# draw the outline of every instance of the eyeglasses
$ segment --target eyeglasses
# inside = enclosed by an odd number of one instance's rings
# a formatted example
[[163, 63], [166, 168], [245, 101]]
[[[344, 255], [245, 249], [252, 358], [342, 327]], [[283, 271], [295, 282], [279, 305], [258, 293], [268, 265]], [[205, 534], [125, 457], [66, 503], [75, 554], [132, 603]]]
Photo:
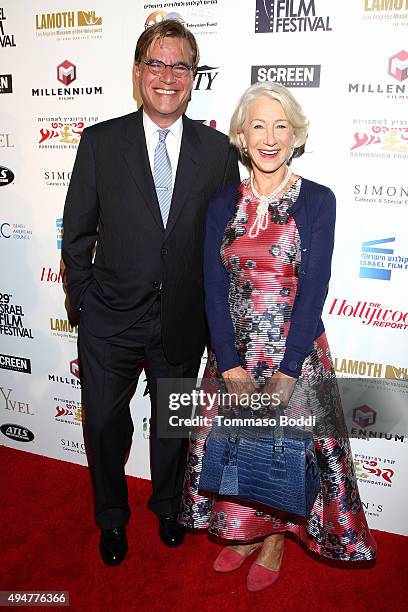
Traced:
[[152, 60], [143, 60], [143, 62], [148, 68], [151, 73], [157, 76], [162, 76], [164, 73], [167, 67], [170, 67], [174, 76], [178, 78], [184, 77], [189, 73], [192, 68], [192, 66], [179, 61], [175, 64], [166, 64], [159, 60], [150, 59]]

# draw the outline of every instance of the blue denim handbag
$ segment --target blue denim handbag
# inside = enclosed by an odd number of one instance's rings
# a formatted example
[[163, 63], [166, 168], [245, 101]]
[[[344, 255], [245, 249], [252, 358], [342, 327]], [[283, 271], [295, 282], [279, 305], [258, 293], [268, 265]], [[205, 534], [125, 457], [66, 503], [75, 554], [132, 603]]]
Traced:
[[243, 500], [254, 502], [293, 514], [305, 517], [309, 514], [320, 489], [320, 483], [315, 446], [310, 432], [291, 426], [282, 427], [279, 423], [281, 413], [279, 409], [274, 416], [277, 421], [277, 426], [269, 428], [255, 428], [250, 426], [230, 427], [214, 424], [206, 442], [205, 452], [199, 484], [199, 489], [225, 496], [235, 496]]

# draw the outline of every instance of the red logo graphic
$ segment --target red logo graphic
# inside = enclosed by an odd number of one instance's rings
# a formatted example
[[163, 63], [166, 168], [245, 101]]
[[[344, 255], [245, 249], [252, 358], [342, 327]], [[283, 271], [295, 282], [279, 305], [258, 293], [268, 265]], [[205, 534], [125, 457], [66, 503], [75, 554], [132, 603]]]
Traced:
[[80, 375], [79, 360], [77, 359], [70, 361], [70, 372], [75, 376], [80, 379]]
[[357, 407], [353, 409], [353, 421], [362, 427], [366, 427], [375, 423], [376, 417], [376, 412], [371, 408], [367, 405]]
[[362, 324], [375, 327], [381, 327], [406, 330], [408, 329], [408, 311], [396, 310], [388, 308], [384, 308], [381, 304], [359, 300], [355, 303], [348, 304], [346, 299], [334, 298], [331, 305], [328, 315], [337, 316], [359, 320]]
[[408, 51], [403, 50], [398, 53], [394, 55], [389, 58], [388, 67], [388, 74], [393, 77], [398, 81], [402, 81], [408, 78]]
[[78, 405], [67, 403], [65, 407], [59, 405], [55, 406], [56, 411], [55, 418], [60, 419], [63, 417], [72, 417], [73, 421], [82, 422], [83, 420], [82, 407]]
[[371, 133], [367, 130], [368, 132], [361, 133], [359, 132], [354, 133], [354, 143], [350, 150], [353, 150], [364, 146], [375, 145], [380, 145], [380, 148], [390, 152], [403, 153], [408, 151], [408, 127], [390, 127], [378, 125], [373, 125], [371, 128]]
[[61, 142], [69, 144], [75, 144], [79, 142], [85, 124], [82, 121], [78, 122], [52, 122], [49, 128], [40, 128], [40, 137], [39, 144], [43, 143], [46, 140], [54, 138], [58, 138], [58, 142]]
[[57, 66], [57, 80], [63, 84], [68, 85], [76, 79], [76, 66], [67, 60], [66, 60]]
[[386, 481], [391, 486], [393, 477], [395, 473], [394, 469], [388, 468], [379, 467], [378, 462], [375, 460], [368, 461], [366, 460], [364, 461], [354, 461], [354, 465], [356, 470], [356, 476], [359, 478], [366, 479], [372, 476], [376, 476]]
[[56, 408], [57, 414], [54, 416], [59, 417], [71, 414], [72, 413], [68, 410], [62, 407], [58, 406], [56, 406]]

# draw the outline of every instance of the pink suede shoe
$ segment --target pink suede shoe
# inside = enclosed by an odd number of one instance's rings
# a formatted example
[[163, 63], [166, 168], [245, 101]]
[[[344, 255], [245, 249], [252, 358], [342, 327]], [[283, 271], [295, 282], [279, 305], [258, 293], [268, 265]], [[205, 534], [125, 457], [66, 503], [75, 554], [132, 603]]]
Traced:
[[240, 554], [234, 550], [228, 547], [223, 548], [215, 560], [213, 565], [213, 569], [217, 572], [228, 572], [233, 571], [239, 568], [250, 555], [258, 549], [260, 545], [257, 545], [248, 555], [244, 556]]
[[[251, 566], [247, 578], [247, 585], [248, 591], [253, 592], [261, 591], [274, 583], [278, 578], [280, 573], [280, 569], [276, 570], [269, 569], [263, 566], [256, 563], [256, 560]], [[281, 561], [282, 563], [283, 552], [282, 550]]]

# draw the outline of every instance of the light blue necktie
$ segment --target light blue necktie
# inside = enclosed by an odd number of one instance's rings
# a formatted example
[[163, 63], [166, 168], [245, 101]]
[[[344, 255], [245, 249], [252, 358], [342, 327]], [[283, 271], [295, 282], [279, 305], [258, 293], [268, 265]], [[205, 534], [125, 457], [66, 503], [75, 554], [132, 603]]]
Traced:
[[159, 139], [154, 152], [154, 169], [153, 173], [155, 186], [159, 204], [164, 226], [165, 228], [166, 226], [169, 214], [172, 196], [172, 171], [165, 141], [170, 129], [159, 129]]

